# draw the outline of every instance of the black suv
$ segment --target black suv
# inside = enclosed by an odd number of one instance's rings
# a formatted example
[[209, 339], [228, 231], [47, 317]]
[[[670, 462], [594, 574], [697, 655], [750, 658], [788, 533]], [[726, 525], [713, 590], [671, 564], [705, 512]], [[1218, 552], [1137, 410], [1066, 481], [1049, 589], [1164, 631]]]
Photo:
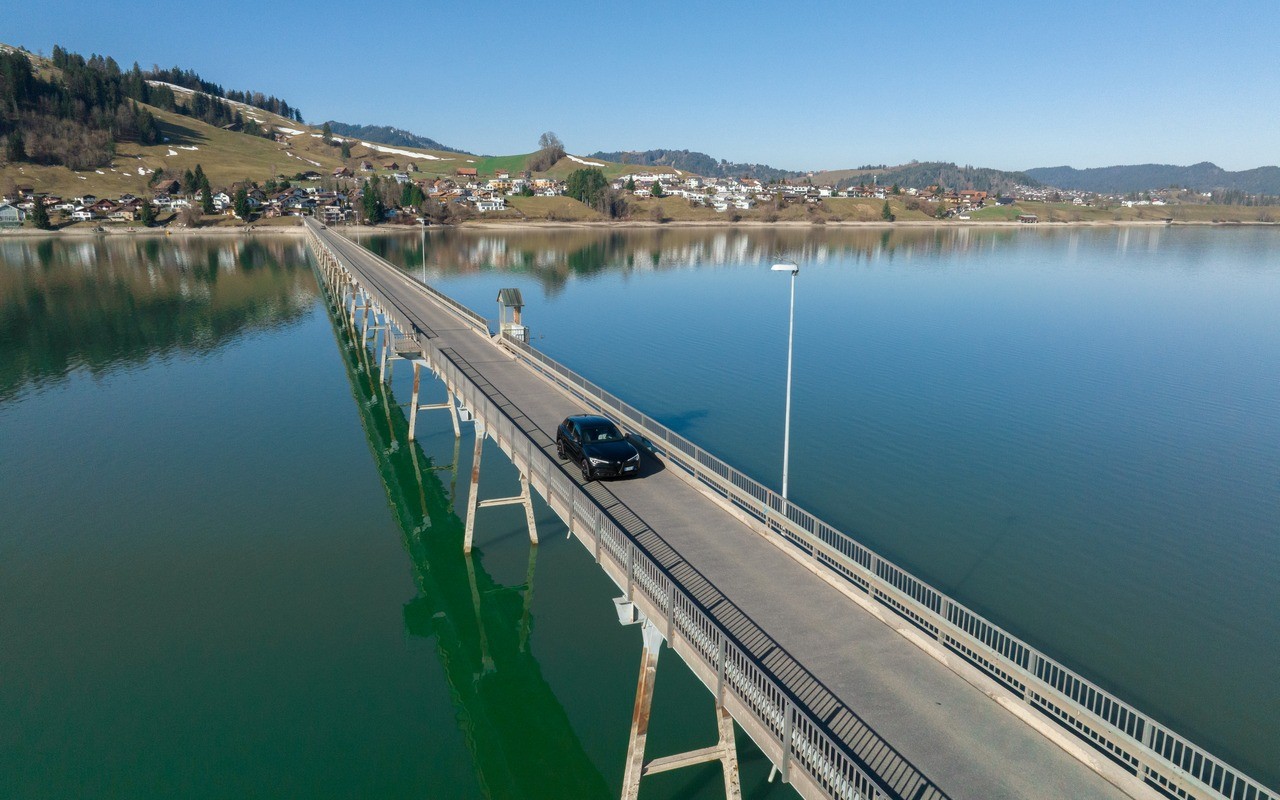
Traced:
[[592, 415], [574, 415], [566, 418], [558, 427], [556, 439], [558, 456], [563, 460], [570, 459], [579, 464], [585, 482], [601, 477], [635, 477], [639, 472], [640, 452], [623, 434], [615, 423], [605, 417]]

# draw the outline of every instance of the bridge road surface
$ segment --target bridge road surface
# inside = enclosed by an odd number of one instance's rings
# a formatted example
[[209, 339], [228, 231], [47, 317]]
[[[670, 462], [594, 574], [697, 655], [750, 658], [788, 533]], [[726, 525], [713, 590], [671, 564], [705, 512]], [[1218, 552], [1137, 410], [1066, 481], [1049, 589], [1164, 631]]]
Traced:
[[[656, 466], [649, 454], [640, 479], [592, 483], [587, 491], [636, 537], [784, 683], [899, 797], [965, 800], [1070, 800], [1126, 798], [1124, 793], [784, 552], [674, 473]], [[565, 416], [583, 410], [582, 405], [512, 358], [504, 349], [479, 335], [395, 267], [332, 230], [316, 230], [324, 241], [465, 369], [511, 403], [506, 410], [517, 419], [521, 412], [542, 432], [536, 438], [553, 457], [555, 430]], [[565, 464], [571, 476], [580, 481], [576, 467]]]

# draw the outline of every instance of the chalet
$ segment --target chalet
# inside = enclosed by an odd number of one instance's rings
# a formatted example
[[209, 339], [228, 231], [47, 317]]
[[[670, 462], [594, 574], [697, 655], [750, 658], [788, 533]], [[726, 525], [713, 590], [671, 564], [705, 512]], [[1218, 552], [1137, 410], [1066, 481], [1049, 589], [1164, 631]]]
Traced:
[[458, 167], [455, 174], [459, 177], [474, 178], [478, 177], [478, 172], [477, 168], [471, 167]]
[[115, 210], [116, 204], [110, 200], [105, 198], [84, 207], [98, 217], [106, 216]]
[[23, 213], [16, 207], [8, 203], [0, 204], [0, 227], [17, 227], [21, 225], [24, 217]]
[[497, 170], [495, 174], [495, 179], [503, 181], [509, 181], [511, 176], [509, 170]]
[[298, 180], [305, 181], [314, 181], [319, 180], [323, 177], [320, 173], [313, 170], [309, 170], [298, 174]]
[[1030, 224], [1038, 223], [1038, 217], [1034, 214], [1021, 214], [1017, 216], [1017, 220], [1019, 223]]
[[76, 222], [89, 221], [93, 220], [95, 217], [93, 211], [88, 208], [80, 207], [73, 211], [70, 216], [72, 220]]
[[392, 177], [397, 183], [402, 185], [410, 182], [410, 176], [404, 172], [393, 172]]
[[400, 172], [401, 170], [400, 166], [397, 162], [393, 161], [385, 168], [393, 172]]
[[374, 167], [372, 163], [368, 161], [363, 161], [360, 165], [360, 171], [369, 172], [373, 171]]
[[158, 194], [175, 195], [181, 193], [181, 185], [178, 180], [160, 181], [155, 185], [154, 189]]
[[352, 177], [353, 174], [349, 168], [343, 166], [333, 170], [332, 176], [336, 178], [347, 177]]

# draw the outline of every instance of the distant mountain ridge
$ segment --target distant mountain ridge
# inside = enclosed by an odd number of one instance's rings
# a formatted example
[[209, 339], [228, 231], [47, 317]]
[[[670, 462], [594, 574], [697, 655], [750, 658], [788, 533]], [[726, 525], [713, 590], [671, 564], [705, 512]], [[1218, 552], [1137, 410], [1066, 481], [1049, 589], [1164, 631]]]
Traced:
[[620, 151], [608, 152], [600, 151], [590, 154], [587, 158], [642, 166], [667, 167], [709, 178], [725, 178], [745, 176], [767, 182], [783, 178], [799, 177], [805, 173], [783, 170], [760, 164], [734, 163], [722, 159], [718, 160], [708, 154], [695, 151], [657, 149], [642, 151]]
[[467, 151], [445, 145], [433, 139], [394, 127], [378, 125], [363, 125], [346, 123], [330, 120], [328, 123], [333, 133], [339, 136], [363, 140], [386, 145], [459, 153], [466, 155], [475, 155]]
[[1203, 162], [1189, 166], [1156, 164], [1124, 165], [1084, 169], [1077, 169], [1067, 166], [1036, 168], [1025, 170], [1026, 174], [1045, 184], [1060, 188], [1094, 192], [1122, 194], [1176, 186], [1202, 192], [1217, 190], [1233, 190], [1251, 194], [1280, 195], [1280, 167], [1270, 166], [1235, 172], [1227, 171], [1210, 162]]

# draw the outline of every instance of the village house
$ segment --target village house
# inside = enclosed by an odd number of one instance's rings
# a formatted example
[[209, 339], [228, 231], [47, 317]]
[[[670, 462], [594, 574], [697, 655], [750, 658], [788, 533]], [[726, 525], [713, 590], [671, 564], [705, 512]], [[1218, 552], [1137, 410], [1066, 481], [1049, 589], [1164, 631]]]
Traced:
[[21, 225], [24, 218], [23, 212], [15, 206], [7, 202], [0, 205], [0, 227], [17, 227]]
[[475, 200], [475, 205], [478, 212], [482, 213], [500, 211], [505, 210], [505, 201], [501, 196]]

